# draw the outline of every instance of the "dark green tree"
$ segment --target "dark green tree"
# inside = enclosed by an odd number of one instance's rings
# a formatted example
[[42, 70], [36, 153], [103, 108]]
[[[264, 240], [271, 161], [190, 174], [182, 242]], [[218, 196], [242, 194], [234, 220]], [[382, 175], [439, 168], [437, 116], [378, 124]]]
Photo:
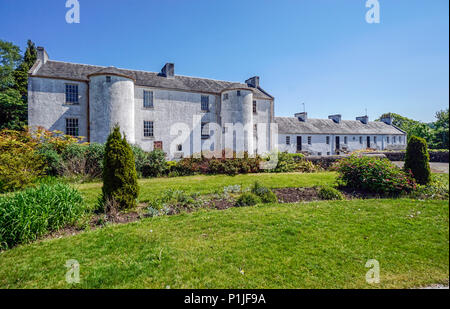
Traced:
[[37, 57], [37, 53], [36, 48], [33, 42], [29, 40], [27, 43], [27, 48], [22, 59], [20, 55], [20, 51], [19, 47], [10, 42], [0, 41], [0, 129], [6, 129], [21, 130], [26, 125], [27, 119], [27, 103], [28, 81], [28, 72], [35, 62]]
[[22, 97], [25, 104], [27, 103], [28, 89], [28, 73], [36, 61], [37, 57], [37, 50], [34, 43], [29, 39], [27, 43], [27, 48], [24, 54], [23, 59], [21, 63], [14, 72], [15, 83], [15, 87], [20, 93]]
[[115, 206], [121, 209], [127, 209], [136, 207], [139, 189], [137, 181], [137, 175], [135, 167], [135, 162], [132, 150], [125, 137], [122, 138], [119, 126], [115, 126], [112, 132], [108, 137], [105, 147], [105, 151], [103, 163], [103, 177], [102, 200], [103, 207], [107, 207]]
[[446, 110], [442, 110], [437, 112], [435, 116], [437, 120], [433, 123], [434, 129], [433, 144], [433, 148], [442, 149], [449, 149], [449, 109], [447, 108]]
[[405, 159], [404, 167], [405, 171], [411, 171], [414, 177], [418, 183], [424, 185], [429, 183], [431, 179], [431, 174], [429, 162], [429, 156], [427, 142], [422, 138], [415, 136], [411, 136], [408, 141]]

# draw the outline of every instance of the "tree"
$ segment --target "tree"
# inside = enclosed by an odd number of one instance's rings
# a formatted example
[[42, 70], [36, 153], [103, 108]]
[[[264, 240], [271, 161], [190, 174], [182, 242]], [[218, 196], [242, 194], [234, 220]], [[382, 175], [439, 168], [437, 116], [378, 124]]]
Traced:
[[14, 86], [15, 81], [13, 73], [15, 69], [19, 66], [21, 58], [20, 53], [20, 48], [12, 43], [0, 40], [0, 92], [10, 88]]
[[434, 129], [433, 144], [433, 148], [442, 149], [449, 149], [449, 109], [447, 108], [446, 110], [442, 110], [437, 112], [435, 116], [437, 120], [433, 123]]
[[20, 55], [20, 48], [12, 43], [0, 40], [0, 129], [8, 128], [6, 129], [21, 130], [26, 125], [27, 119], [27, 104], [28, 82], [28, 72], [36, 60], [37, 56], [36, 48], [33, 42], [29, 40], [26, 45], [28, 45], [23, 58]]
[[427, 142], [422, 138], [415, 136], [411, 136], [408, 142], [405, 159], [404, 167], [405, 171], [411, 171], [414, 177], [419, 184], [425, 185], [429, 183], [431, 179], [431, 173], [429, 163], [429, 156]]
[[134, 158], [132, 150], [125, 137], [122, 138], [119, 126], [115, 126], [112, 133], [108, 137], [105, 147], [105, 152], [103, 162], [103, 171], [102, 206], [109, 210], [108, 207], [116, 206], [120, 209], [134, 208], [136, 206], [139, 189], [137, 181], [137, 176]]
[[29, 71], [36, 61], [37, 57], [37, 51], [34, 43], [29, 39], [27, 43], [27, 48], [24, 54], [22, 63], [20, 64], [14, 72], [15, 83], [15, 87], [20, 93], [23, 99], [24, 103], [27, 103], [28, 89], [28, 73]]

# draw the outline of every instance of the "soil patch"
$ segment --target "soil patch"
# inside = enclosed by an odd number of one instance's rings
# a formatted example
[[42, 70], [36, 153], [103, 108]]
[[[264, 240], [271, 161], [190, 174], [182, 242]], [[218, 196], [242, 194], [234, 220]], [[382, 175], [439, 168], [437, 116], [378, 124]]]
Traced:
[[303, 201], [311, 201], [320, 200], [318, 196], [318, 190], [315, 188], [282, 188], [278, 189], [274, 189], [272, 190], [276, 195], [280, 203], [293, 203]]

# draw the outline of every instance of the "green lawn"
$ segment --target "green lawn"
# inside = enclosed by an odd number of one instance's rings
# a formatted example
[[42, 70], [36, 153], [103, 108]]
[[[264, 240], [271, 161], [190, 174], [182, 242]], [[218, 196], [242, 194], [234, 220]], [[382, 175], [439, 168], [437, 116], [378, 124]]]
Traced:
[[[283, 173], [271, 174], [267, 173], [238, 175], [232, 177], [224, 175], [219, 175], [211, 176], [201, 175], [185, 177], [143, 179], [139, 180], [140, 190], [139, 201], [144, 202], [148, 201], [153, 197], [160, 194], [169, 188], [181, 190], [191, 193], [198, 192], [202, 194], [206, 194], [218, 192], [223, 192], [223, 187], [237, 184], [245, 187], [249, 187], [257, 180], [267, 187], [271, 188], [294, 187], [311, 187], [319, 185], [332, 185], [335, 180], [336, 174], [331, 172], [323, 172], [321, 173]], [[102, 183], [88, 183], [76, 186], [81, 191], [85, 197], [87, 202], [92, 205], [96, 202], [101, 191]]]
[[[65, 238], [48, 240], [22, 246], [0, 253], [0, 288], [65, 288], [70, 287], [65, 281], [65, 260], [75, 259], [80, 263], [81, 283], [74, 286], [82, 288], [199, 288], [406, 288], [447, 282], [449, 275], [449, 214], [448, 201], [423, 201], [402, 199], [384, 200], [379, 199], [293, 204], [278, 204], [241, 208], [233, 208], [223, 211], [201, 211], [189, 214], [151, 218], [129, 224], [111, 226]], [[377, 259], [380, 264], [380, 285], [370, 285], [365, 282], [365, 262], [370, 259]], [[175, 181], [170, 179], [144, 180], [143, 199], [164, 187], [161, 183]], [[260, 178], [272, 187], [278, 187], [283, 175], [265, 175]], [[187, 178], [180, 188], [186, 188], [191, 183], [197, 191], [196, 182], [202, 176]], [[99, 185], [84, 185], [84, 190], [98, 191]], [[239, 183], [248, 184], [245, 176], [233, 178]], [[322, 183], [330, 180], [333, 175], [322, 175]], [[309, 174], [311, 185], [321, 181]], [[215, 183], [201, 190], [213, 190], [219, 186]], [[220, 187], [228, 181], [218, 176]], [[301, 182], [303, 176], [299, 175], [296, 181]]]

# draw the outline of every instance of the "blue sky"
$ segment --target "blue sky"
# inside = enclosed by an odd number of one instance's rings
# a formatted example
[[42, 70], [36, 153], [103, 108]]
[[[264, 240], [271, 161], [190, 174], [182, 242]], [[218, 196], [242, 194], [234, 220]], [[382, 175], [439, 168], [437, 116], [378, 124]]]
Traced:
[[163, 1], [143, 0], [79, 0], [81, 11], [81, 24], [66, 24], [66, 0], [0, 0], [0, 39], [14, 42], [24, 48], [27, 39], [32, 39], [37, 45], [46, 47], [51, 59], [57, 60], [151, 71], [159, 71], [165, 62], [174, 62], [176, 74], [242, 82], [254, 75], [261, 76], [261, 86], [275, 96], [275, 111], [277, 116], [289, 116], [303, 109], [301, 102], [305, 102], [310, 117], [320, 118], [340, 112], [345, 120], [364, 114], [366, 107], [371, 120], [386, 112], [393, 112], [424, 121], [433, 121], [435, 111], [449, 107], [449, 0], [379, 0], [381, 24], [369, 24], [365, 22], [366, 0], [225, 0], [167, 0]]

